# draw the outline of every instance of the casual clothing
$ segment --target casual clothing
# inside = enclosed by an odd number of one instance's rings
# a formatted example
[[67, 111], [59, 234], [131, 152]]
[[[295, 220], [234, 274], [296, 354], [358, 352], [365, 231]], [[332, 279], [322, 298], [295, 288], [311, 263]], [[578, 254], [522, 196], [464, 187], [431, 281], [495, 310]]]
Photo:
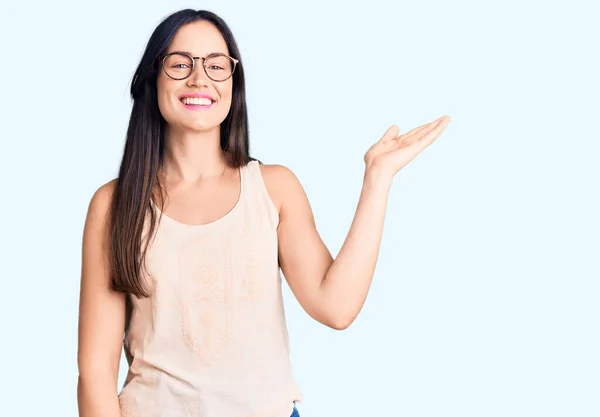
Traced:
[[282, 297], [277, 238], [278, 213], [265, 187], [258, 162], [252, 161], [240, 169], [241, 189], [238, 201], [232, 210], [216, 221], [203, 225], [194, 226], [181, 223], [156, 210], [161, 219], [147, 252], [144, 276], [153, 296], [146, 299], [131, 298], [133, 308], [125, 339], [125, 351], [131, 368], [119, 396], [123, 417], [297, 417], [294, 402], [302, 402], [302, 395], [293, 377], [289, 357], [290, 348]]

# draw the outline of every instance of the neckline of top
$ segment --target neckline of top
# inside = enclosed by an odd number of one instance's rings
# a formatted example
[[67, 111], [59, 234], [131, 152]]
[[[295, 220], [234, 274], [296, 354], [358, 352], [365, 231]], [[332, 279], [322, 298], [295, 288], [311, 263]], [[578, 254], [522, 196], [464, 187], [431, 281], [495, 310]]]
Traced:
[[151, 202], [159, 215], [170, 223], [175, 225], [181, 228], [193, 230], [207, 230], [217, 226], [232, 218], [239, 209], [242, 204], [245, 195], [246, 185], [246, 170], [253, 161], [250, 161], [249, 163], [238, 168], [240, 183], [240, 189], [238, 194], [238, 198], [232, 209], [219, 218], [210, 222], [202, 224], [189, 224], [181, 222], [172, 218], [165, 213], [161, 211], [157, 204], [151, 199]]

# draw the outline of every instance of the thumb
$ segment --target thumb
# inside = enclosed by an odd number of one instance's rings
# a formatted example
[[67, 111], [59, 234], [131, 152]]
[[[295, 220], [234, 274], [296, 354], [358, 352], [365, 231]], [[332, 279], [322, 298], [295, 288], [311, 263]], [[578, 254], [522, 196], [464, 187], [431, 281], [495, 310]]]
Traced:
[[388, 142], [394, 139], [398, 136], [399, 132], [399, 130], [398, 126], [394, 125], [392, 125], [392, 126], [388, 128], [382, 137], [379, 142], [384, 143]]

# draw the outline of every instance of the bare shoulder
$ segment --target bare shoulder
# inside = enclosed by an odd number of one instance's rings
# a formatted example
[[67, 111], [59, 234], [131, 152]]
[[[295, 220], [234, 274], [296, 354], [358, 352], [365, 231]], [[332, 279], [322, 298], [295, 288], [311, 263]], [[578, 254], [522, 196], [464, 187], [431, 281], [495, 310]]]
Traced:
[[116, 179], [113, 179], [108, 182], [100, 186], [94, 193], [90, 201], [88, 208], [88, 213], [86, 223], [88, 228], [92, 228], [98, 230], [105, 222], [107, 213], [108, 213], [114, 191], [116, 184]]
[[298, 179], [292, 170], [284, 165], [276, 164], [262, 164], [260, 166], [261, 172], [265, 185], [270, 196], [276, 207], [280, 212], [283, 203], [290, 198], [290, 196], [299, 192], [304, 192]]
[[100, 186], [96, 191], [93, 198], [95, 198], [104, 202], [107, 200], [110, 202], [116, 186], [117, 179], [115, 178]]

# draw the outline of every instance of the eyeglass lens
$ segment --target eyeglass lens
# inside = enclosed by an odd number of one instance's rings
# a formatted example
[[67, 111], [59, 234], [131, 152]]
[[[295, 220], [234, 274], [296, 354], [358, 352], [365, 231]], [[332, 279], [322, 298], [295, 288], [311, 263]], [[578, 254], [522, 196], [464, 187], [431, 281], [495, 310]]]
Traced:
[[[204, 63], [207, 75], [212, 79], [216, 81], [223, 81], [227, 79], [232, 75], [233, 67], [233, 63], [230, 58], [224, 55], [212, 55], [205, 60]], [[193, 63], [191, 58], [188, 56], [183, 54], [173, 53], [175, 54], [168, 55], [163, 64], [165, 70], [170, 77], [177, 79], [183, 79], [189, 76], [191, 72]]]

